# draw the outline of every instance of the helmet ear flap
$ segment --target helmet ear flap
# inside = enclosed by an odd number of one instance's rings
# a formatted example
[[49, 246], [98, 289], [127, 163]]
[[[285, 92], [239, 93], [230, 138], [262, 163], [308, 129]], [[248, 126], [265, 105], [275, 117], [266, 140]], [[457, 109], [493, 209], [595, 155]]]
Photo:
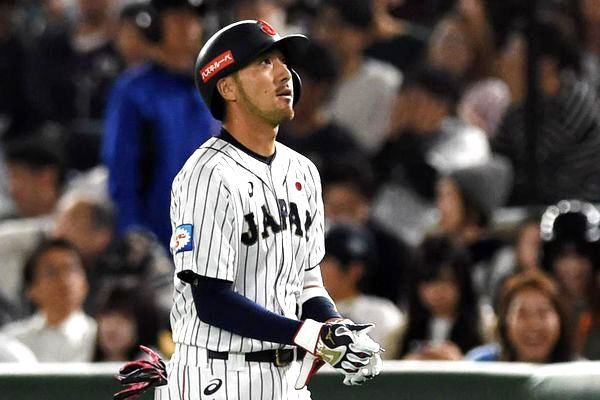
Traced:
[[294, 97], [293, 101], [293, 105], [297, 104], [300, 98], [302, 91], [302, 83], [299, 75], [294, 69], [290, 68], [289, 69], [292, 76], [293, 88]]

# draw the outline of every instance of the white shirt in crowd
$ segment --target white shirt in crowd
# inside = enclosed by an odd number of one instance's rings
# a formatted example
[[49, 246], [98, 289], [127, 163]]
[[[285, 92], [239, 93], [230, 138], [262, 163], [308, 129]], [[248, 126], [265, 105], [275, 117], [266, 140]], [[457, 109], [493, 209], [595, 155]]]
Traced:
[[56, 327], [47, 327], [45, 315], [37, 313], [28, 318], [5, 325], [2, 330], [3, 334], [15, 338], [29, 348], [40, 362], [86, 362], [91, 361], [96, 340], [97, 325], [94, 319], [80, 311], [73, 314]]
[[371, 154], [376, 153], [386, 137], [393, 105], [402, 80], [402, 74], [391, 65], [374, 59], [366, 59], [357, 72], [350, 78], [338, 83], [327, 109], [333, 119], [349, 131], [362, 149]]

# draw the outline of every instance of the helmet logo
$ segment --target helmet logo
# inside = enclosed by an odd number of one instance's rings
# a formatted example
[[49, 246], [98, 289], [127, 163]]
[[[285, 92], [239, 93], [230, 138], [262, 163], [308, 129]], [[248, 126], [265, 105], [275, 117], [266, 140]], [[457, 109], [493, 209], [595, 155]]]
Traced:
[[227, 50], [216, 57], [204, 66], [199, 72], [201, 76], [204, 84], [220, 71], [227, 67], [235, 62], [231, 50]]
[[275, 29], [267, 22], [263, 20], [258, 20], [258, 24], [259, 24], [261, 30], [265, 33], [271, 36], [273, 36], [277, 35], [277, 33]]

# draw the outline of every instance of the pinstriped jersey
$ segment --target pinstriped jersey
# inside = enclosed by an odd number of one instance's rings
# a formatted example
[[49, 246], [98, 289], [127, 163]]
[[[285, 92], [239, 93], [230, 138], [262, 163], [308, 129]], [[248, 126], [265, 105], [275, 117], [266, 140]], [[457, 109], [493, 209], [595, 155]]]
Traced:
[[276, 142], [276, 154], [269, 164], [241, 147], [218, 137], [210, 139], [191, 156], [174, 180], [172, 188], [170, 212], [173, 232], [171, 247], [175, 265], [174, 305], [170, 314], [174, 342], [220, 351], [249, 352], [284, 347], [283, 345], [243, 337], [205, 323], [198, 318], [189, 285], [176, 277], [179, 272], [188, 270], [202, 276], [231, 281], [233, 290], [270, 311], [297, 320], [298, 300], [303, 289], [305, 272], [317, 267], [324, 255], [324, 221], [320, 179], [317, 169], [308, 159], [281, 144]]

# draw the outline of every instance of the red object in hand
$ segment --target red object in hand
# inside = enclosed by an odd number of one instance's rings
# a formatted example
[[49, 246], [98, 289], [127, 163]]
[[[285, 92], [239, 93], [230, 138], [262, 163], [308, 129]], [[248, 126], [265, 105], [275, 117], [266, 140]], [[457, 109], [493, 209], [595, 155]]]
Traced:
[[162, 386], [167, 384], [166, 367], [164, 362], [157, 353], [145, 346], [140, 346], [140, 349], [149, 355], [151, 359], [150, 361], [144, 360], [131, 361], [125, 364], [120, 370], [116, 378], [125, 388], [118, 392], [113, 396], [113, 400], [134, 400], [141, 396], [144, 392], [153, 387]]

